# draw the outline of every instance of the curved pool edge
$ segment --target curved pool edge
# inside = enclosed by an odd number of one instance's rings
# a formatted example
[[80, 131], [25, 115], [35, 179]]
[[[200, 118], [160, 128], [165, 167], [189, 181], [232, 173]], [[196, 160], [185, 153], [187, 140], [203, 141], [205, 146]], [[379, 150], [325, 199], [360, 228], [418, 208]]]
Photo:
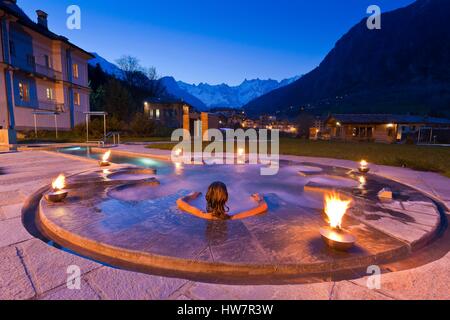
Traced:
[[[42, 187], [39, 191], [32, 195], [27, 201], [32, 198], [39, 202], [35, 222], [42, 234], [62, 246], [91, 259], [129, 270], [172, 277], [180, 277], [200, 281], [226, 283], [239, 283], [246, 282], [262, 284], [283, 283], [290, 284], [292, 279], [303, 278], [315, 279], [328, 276], [332, 273], [347, 273], [353, 270], [361, 270], [375, 264], [382, 265], [399, 261], [405, 258], [410, 258], [416, 249], [407, 244], [397, 249], [374, 256], [355, 259], [350, 258], [336, 263], [302, 264], [283, 264], [279, 265], [216, 263], [162, 256], [120, 248], [81, 237], [57, 226], [47, 219], [42, 213], [42, 195], [48, 187]], [[441, 219], [439, 227], [427, 234], [427, 243], [423, 243], [423, 248], [446, 230], [445, 220]], [[447, 208], [438, 199], [417, 188], [410, 186], [438, 202], [442, 207]], [[353, 264], [356, 259], [360, 265]], [[439, 211], [442, 218], [442, 210]], [[397, 182], [407, 185], [401, 181]], [[266, 279], [270, 277], [270, 281]]]
[[309, 264], [240, 264], [209, 262], [164, 256], [121, 248], [80, 236], [58, 226], [45, 217], [42, 210], [42, 198], [39, 204], [37, 219], [37, 226], [43, 235], [64, 247], [86, 256], [91, 259], [122, 268], [152, 274], [156, 273], [166, 276], [175, 276], [199, 281], [232, 282], [243, 280], [251, 282], [264, 283], [265, 279], [267, 283], [284, 282], [297, 278], [315, 278], [327, 276], [331, 273], [347, 273], [353, 271], [366, 269], [370, 265], [381, 265], [397, 261], [407, 257], [411, 254], [411, 247], [407, 244], [401, 247], [372, 256], [344, 259], [337, 262], [332, 262]]

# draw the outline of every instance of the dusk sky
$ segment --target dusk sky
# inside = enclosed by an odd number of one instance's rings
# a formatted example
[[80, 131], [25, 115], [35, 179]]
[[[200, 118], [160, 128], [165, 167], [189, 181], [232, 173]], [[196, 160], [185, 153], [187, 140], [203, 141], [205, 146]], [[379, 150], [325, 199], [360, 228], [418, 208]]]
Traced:
[[[35, 9], [41, 9], [49, 13], [49, 26], [52, 31], [66, 36], [74, 43], [89, 51], [93, 51], [113, 62], [122, 55], [127, 54], [138, 57], [144, 66], [154, 66], [160, 76], [172, 76], [179, 80], [191, 83], [207, 82], [211, 84], [226, 83], [232, 85], [240, 84], [245, 78], [280, 79], [303, 74], [316, 67], [339, 38], [366, 15], [367, 7], [372, 4], [378, 4], [384, 12], [410, 4], [415, 0], [242, 0], [219, 1], [215, 0], [143, 0], [139, 1], [95, 0], [50, 0], [44, 1], [18, 0], [18, 4], [35, 21]], [[82, 13], [82, 29], [70, 31], [66, 27], [66, 8], [73, 4], [80, 6]]]

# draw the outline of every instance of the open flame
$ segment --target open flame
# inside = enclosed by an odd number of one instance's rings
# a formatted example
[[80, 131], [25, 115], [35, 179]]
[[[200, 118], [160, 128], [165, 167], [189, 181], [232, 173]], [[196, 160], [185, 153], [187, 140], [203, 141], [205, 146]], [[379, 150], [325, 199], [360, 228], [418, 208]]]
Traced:
[[103, 155], [102, 160], [104, 162], [108, 162], [111, 155], [111, 150], [108, 151]]
[[328, 218], [331, 227], [337, 229], [341, 229], [343, 217], [344, 217], [349, 207], [351, 200], [342, 200], [339, 195], [340, 194], [335, 193], [331, 193], [325, 196], [325, 212]]
[[52, 183], [52, 188], [56, 191], [64, 189], [65, 185], [65, 177], [62, 173], [61, 175], [59, 175], [57, 179], [55, 179]]
[[360, 167], [363, 168], [367, 168], [368, 166], [368, 162], [366, 160], [362, 160], [360, 163]]

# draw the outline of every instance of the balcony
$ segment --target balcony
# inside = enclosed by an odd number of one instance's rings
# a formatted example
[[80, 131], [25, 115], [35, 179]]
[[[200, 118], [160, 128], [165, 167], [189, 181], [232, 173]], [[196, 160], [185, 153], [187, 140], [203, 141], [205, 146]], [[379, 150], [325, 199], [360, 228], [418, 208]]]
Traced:
[[55, 100], [39, 100], [38, 103], [38, 109], [44, 111], [56, 112], [61, 113], [65, 113], [65, 107], [64, 103], [59, 103]]
[[58, 71], [46, 66], [42, 65], [36, 63], [34, 67], [36, 73], [45, 77], [57, 80], [63, 80], [63, 76], [62, 72]]
[[28, 72], [33, 74], [37, 77], [46, 78], [56, 80], [63, 80], [63, 73], [54, 69], [51, 67], [43, 65], [37, 63], [32, 60], [19, 58], [17, 57], [13, 57], [11, 62], [13, 67], [28, 73]]

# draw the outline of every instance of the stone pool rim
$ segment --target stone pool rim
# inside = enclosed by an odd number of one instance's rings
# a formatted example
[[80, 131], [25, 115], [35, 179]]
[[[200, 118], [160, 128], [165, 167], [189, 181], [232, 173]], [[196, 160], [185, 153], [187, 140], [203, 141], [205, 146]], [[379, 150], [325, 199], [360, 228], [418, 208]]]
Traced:
[[412, 252], [411, 246], [406, 243], [400, 247], [374, 255], [363, 257], [349, 258], [331, 262], [308, 263], [300, 264], [261, 264], [210, 262], [165, 256], [118, 247], [81, 236], [58, 226], [45, 216], [42, 206], [47, 200], [41, 199], [39, 203], [37, 225], [42, 234], [60, 245], [93, 259], [131, 270], [150, 273], [156, 270], [162, 272], [167, 276], [174, 275], [197, 280], [199, 277], [203, 279], [218, 278], [223, 281], [234, 281], [238, 279], [244, 279], [248, 281], [266, 280], [271, 281], [277, 280], [281, 281], [295, 278], [312, 277], [367, 268], [368, 265], [379, 265], [388, 263], [408, 257]]
[[[244, 281], [270, 282], [277, 281], [290, 283], [289, 279], [311, 277], [315, 278], [332, 274], [364, 269], [369, 265], [381, 265], [401, 260], [410, 256], [415, 250], [414, 246], [407, 243], [397, 248], [370, 256], [354, 258], [350, 257], [339, 261], [298, 264], [262, 264], [210, 262], [166, 256], [122, 248], [80, 236], [56, 225], [45, 216], [43, 209], [44, 200], [41, 195], [34, 194], [40, 198], [36, 218], [36, 224], [41, 233], [58, 244], [86, 257], [129, 270], [153, 274], [157, 273], [166, 276], [171, 276], [204, 281], [217, 281], [225, 283], [233, 283], [240, 279]], [[441, 228], [438, 228], [428, 234], [427, 239], [431, 241], [437, 237]], [[435, 202], [442, 203], [436, 198], [426, 195]], [[427, 193], [419, 190], [423, 195]], [[443, 222], [441, 218], [440, 227]]]

